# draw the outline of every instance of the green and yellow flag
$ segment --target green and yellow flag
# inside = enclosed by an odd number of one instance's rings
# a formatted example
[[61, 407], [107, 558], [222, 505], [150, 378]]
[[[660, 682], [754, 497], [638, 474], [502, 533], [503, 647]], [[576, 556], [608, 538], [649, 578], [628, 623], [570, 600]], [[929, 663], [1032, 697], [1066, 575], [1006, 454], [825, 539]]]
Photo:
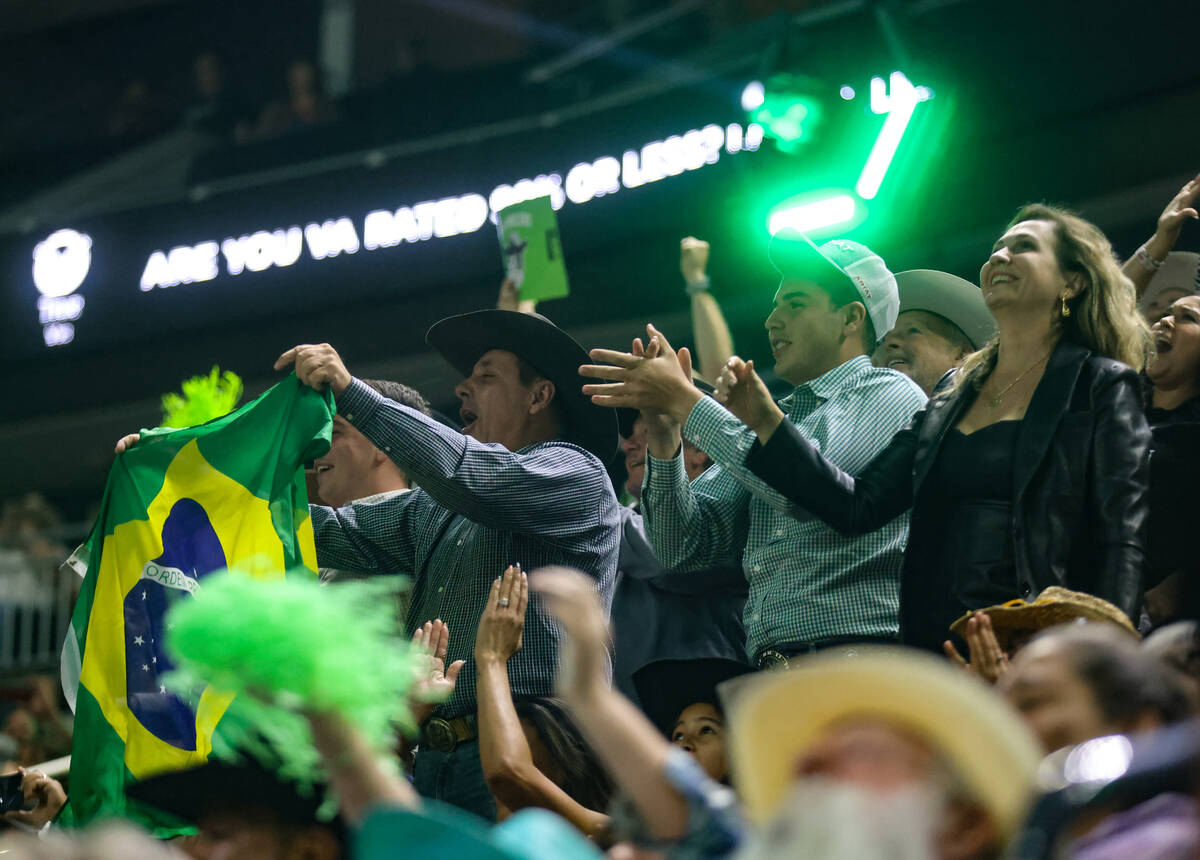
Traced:
[[144, 432], [138, 445], [118, 456], [110, 472], [97, 521], [82, 552], [87, 568], [64, 650], [64, 690], [75, 699], [75, 725], [70, 781], [70, 820], [78, 826], [100, 816], [118, 815], [138, 819], [164, 836], [173, 832], [170, 824], [125, 798], [126, 784], [162, 772], [204, 764], [212, 748], [212, 735], [232, 697], [207, 688], [189, 702], [169, 691], [160, 678], [174, 667], [163, 648], [165, 611], [176, 601], [190, 599], [208, 575], [231, 567], [261, 578], [283, 578], [285, 571], [303, 567], [316, 573], [317, 562], [301, 464], [328, 451], [334, 411], [332, 396], [307, 388], [292, 375], [237, 411], [195, 427], [179, 430], [165, 428]]

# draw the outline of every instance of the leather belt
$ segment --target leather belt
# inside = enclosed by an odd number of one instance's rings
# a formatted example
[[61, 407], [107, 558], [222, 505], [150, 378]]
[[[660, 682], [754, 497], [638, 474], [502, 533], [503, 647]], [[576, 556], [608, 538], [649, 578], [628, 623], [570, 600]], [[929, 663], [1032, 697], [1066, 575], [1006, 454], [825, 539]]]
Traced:
[[758, 670], [791, 669], [796, 658], [834, 648], [843, 648], [850, 649], [846, 656], [853, 656], [852, 645], [898, 645], [897, 639], [864, 636], [860, 637], [848, 636], [846, 637], [833, 637], [808, 643], [789, 643], [773, 648], [762, 649], [755, 655], [754, 664]]
[[422, 727], [421, 743], [444, 754], [449, 754], [461, 743], [473, 740], [478, 736], [476, 715], [471, 714], [449, 720], [437, 717], [428, 719]]

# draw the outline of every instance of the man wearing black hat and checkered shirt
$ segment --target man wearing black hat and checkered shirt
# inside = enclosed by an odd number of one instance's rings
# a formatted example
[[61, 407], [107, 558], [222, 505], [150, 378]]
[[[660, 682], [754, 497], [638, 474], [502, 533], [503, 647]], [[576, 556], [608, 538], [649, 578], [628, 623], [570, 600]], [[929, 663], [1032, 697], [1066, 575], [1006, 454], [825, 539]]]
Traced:
[[[581, 367], [582, 375], [617, 381], [583, 387], [598, 405], [636, 408], [651, 416], [646, 474], [642, 495], [644, 521], [657, 556], [680, 577], [731, 556], [740, 556], [750, 592], [744, 610], [748, 657], [758, 669], [785, 666], [798, 654], [870, 641], [893, 641], [898, 637], [899, 575], [908, 529], [908, 518], [900, 516], [875, 532], [846, 537], [793, 505], [745, 468], [746, 455], [756, 443], [755, 434], [719, 404], [692, 385], [682, 362], [658, 331], [649, 326], [652, 343], [643, 355], [593, 349], [592, 358], [609, 364]], [[867, 355], [894, 325], [899, 307], [895, 278], [876, 254], [856, 242], [838, 239], [818, 247], [802, 235], [788, 230], [772, 238], [769, 254], [783, 278], [766, 324], [778, 375], [796, 388], [779, 403], [792, 422], [829, 458], [852, 473], [866, 465], [918, 411], [927, 398], [914, 381], [892, 370], [873, 367]], [[687, 480], [680, 451], [682, 435], [712, 458], [716, 465], [691, 483]]]
[[[445, 666], [465, 660], [452, 694], [424, 724], [413, 774], [419, 792], [494, 819], [497, 809], [483, 778], [476, 735], [476, 678], [472, 655], [474, 632], [494, 579], [510, 564], [519, 563], [527, 570], [553, 564], [579, 569], [592, 577], [605, 608], [611, 604], [621, 527], [618, 505], [603, 463], [616, 450], [616, 418], [613, 410], [594, 406], [580, 393], [576, 368], [587, 355], [574, 340], [543, 317], [504, 310], [485, 310], [441, 320], [430, 329], [426, 340], [466, 377], [456, 388], [464, 428], [460, 435], [414, 409], [389, 401], [349, 374], [335, 350], [327, 344], [298, 346], [280, 356], [277, 369], [293, 364], [301, 381], [319, 390], [328, 385], [335, 395], [339, 414], [389, 457], [420, 487], [412, 492], [371, 504], [350, 504], [342, 508], [310, 507], [320, 565], [407, 574], [415, 579], [407, 626], [411, 632], [427, 620], [442, 619], [452, 630]], [[559, 632], [536, 600], [530, 601], [522, 647], [508, 664], [513, 696], [548, 696], [552, 690]]]

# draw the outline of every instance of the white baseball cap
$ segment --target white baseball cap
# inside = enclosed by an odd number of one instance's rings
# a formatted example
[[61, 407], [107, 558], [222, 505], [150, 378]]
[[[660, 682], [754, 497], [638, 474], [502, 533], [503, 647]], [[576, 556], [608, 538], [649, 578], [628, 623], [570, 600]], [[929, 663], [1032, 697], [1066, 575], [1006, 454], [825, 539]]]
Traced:
[[818, 246], [804, 234], [786, 227], [772, 236], [768, 250], [770, 262], [786, 278], [806, 278], [820, 284], [834, 277], [848, 280], [862, 300], [879, 342], [893, 327], [899, 312], [900, 300], [895, 277], [880, 257], [863, 244], [845, 239], [835, 239]]

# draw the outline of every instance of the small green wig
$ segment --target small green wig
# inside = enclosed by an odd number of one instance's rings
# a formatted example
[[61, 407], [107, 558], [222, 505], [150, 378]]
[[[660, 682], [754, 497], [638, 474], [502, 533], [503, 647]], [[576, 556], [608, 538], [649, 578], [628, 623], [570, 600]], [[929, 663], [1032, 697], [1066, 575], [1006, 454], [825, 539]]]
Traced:
[[215, 364], [207, 376], [196, 376], [182, 382], [182, 394], [172, 392], [162, 395], [163, 420], [161, 426], [176, 429], [182, 429], [199, 425], [227, 414], [235, 408], [244, 391], [242, 381], [236, 373], [227, 370], [222, 373]]

